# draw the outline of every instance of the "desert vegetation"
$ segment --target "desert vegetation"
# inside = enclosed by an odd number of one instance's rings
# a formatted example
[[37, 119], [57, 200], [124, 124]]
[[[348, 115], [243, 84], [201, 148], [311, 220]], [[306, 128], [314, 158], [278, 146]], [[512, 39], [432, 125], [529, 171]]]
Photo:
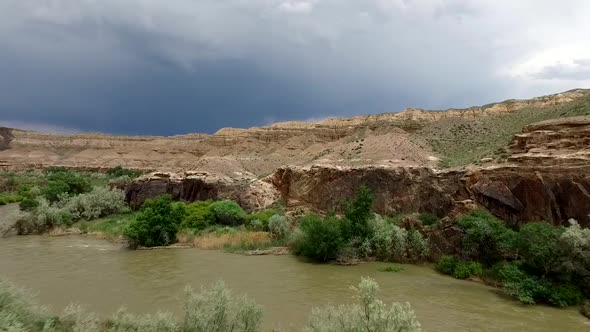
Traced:
[[510, 229], [490, 214], [483, 211], [477, 211], [459, 219], [458, 224], [465, 230], [460, 257], [448, 256], [442, 257], [436, 265], [438, 270], [460, 279], [473, 278], [480, 278], [492, 284], [501, 286], [505, 293], [527, 304], [543, 303], [561, 307], [581, 304], [590, 294], [590, 230], [581, 228], [573, 219], [569, 227], [554, 226], [546, 223], [528, 223], [517, 229]]
[[410, 262], [415, 263], [425, 261], [429, 254], [429, 245], [427, 239], [416, 229], [405, 229], [395, 224], [395, 219], [387, 218], [372, 213], [373, 196], [367, 188], [361, 188], [355, 200], [349, 203], [344, 216], [340, 217], [332, 214], [322, 218], [318, 215], [310, 214], [304, 217], [290, 239], [290, 245], [294, 253], [324, 262], [334, 260], [345, 263], [352, 260], [373, 257], [383, 261], [406, 263]]
[[50, 231], [56, 228], [67, 228], [79, 221], [89, 221], [104, 217], [128, 212], [128, 208], [124, 200], [124, 195], [122, 191], [111, 186], [112, 182], [117, 182], [122, 177], [138, 176], [139, 172], [117, 168], [110, 170], [106, 173], [88, 172], [77, 171], [60, 168], [51, 168], [44, 171], [33, 171], [17, 173], [4, 173], [0, 175], [0, 187], [2, 191], [0, 198], [4, 203], [19, 203], [22, 215], [16, 226], [17, 232], [21, 234], [42, 233]]
[[[160, 312], [154, 315], [132, 315], [124, 309], [118, 310], [110, 319], [100, 320], [97, 315], [86, 311], [82, 306], [75, 304], [68, 306], [60, 316], [50, 315], [45, 309], [36, 303], [29, 293], [12, 285], [5, 281], [0, 280], [0, 331], [23, 332], [41, 331], [68, 332], [82, 331], [87, 332], [130, 332], [134, 331], [181, 332], [237, 331], [248, 332], [260, 331], [263, 317], [263, 308], [246, 297], [234, 295], [221, 281], [210, 287], [196, 291], [189, 287], [185, 289], [184, 312], [180, 320], [168, 313]], [[420, 324], [417, 320], [413, 310], [409, 304], [394, 303], [388, 306], [377, 298], [378, 285], [373, 279], [363, 278], [355, 292], [355, 303], [347, 305], [331, 306], [313, 309], [304, 331], [324, 332], [341, 331], [373, 331], [377, 332], [400, 331], [412, 332], [421, 330]]]
[[[461, 118], [449, 118], [427, 124], [416, 133], [417, 137], [426, 140], [433, 150], [442, 157], [440, 165], [444, 167], [451, 167], [472, 164], [478, 164], [482, 158], [491, 158], [498, 161], [504, 160], [511, 155], [505, 148], [509, 145], [515, 134], [522, 132], [523, 128], [532, 123], [555, 118], [588, 115], [590, 114], [590, 95], [586, 95], [577, 100], [556, 106], [536, 107], [526, 107], [515, 112], [509, 112], [496, 116], [482, 117], [476, 120]], [[484, 111], [487, 106], [483, 106]]]
[[[5, 191], [3, 198], [13, 194], [23, 213], [17, 224], [18, 233], [25, 234], [47, 232], [57, 228], [75, 228], [83, 233], [91, 233], [115, 241], [124, 241], [132, 248], [166, 246], [178, 243], [206, 249], [223, 249], [230, 252], [246, 252], [288, 247], [291, 252], [318, 262], [334, 262], [342, 264], [352, 264], [362, 260], [376, 260], [395, 263], [420, 263], [428, 261], [431, 253], [427, 230], [440, 222], [436, 216], [426, 213], [416, 214], [414, 223], [403, 223], [400, 216], [388, 217], [374, 214], [372, 193], [365, 188], [360, 188], [355, 199], [345, 205], [342, 216], [332, 213], [325, 214], [286, 215], [280, 206], [250, 213], [242, 209], [236, 202], [227, 200], [192, 202], [177, 202], [167, 195], [147, 200], [138, 211], [132, 212], [125, 203], [123, 192], [108, 185], [111, 181], [138, 175], [131, 171], [116, 169], [106, 174], [87, 173], [61, 169], [51, 169], [44, 172], [32, 172], [5, 176], [2, 185]], [[574, 220], [569, 227], [561, 227], [539, 222], [511, 228], [486, 211], [475, 211], [454, 221], [464, 232], [459, 255], [442, 257], [435, 265], [439, 271], [459, 279], [479, 279], [502, 288], [505, 293], [526, 304], [543, 303], [558, 306], [580, 305], [590, 294], [590, 230], [581, 228]], [[393, 265], [385, 271], [394, 272], [400, 269]]]

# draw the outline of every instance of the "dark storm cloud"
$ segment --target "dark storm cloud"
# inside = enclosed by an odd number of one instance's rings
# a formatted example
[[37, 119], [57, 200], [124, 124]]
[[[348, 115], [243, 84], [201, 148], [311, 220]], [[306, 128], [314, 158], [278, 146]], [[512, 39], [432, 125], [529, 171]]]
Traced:
[[[548, 1], [485, 1], [335, 0], [169, 0], [84, 1], [72, 0], [3, 0], [0, 5], [0, 125], [13, 124], [66, 131], [99, 131], [133, 134], [174, 134], [190, 132], [212, 132], [225, 126], [244, 127], [267, 124], [273, 121], [317, 119], [324, 117], [399, 111], [406, 107], [443, 108], [475, 105], [513, 97], [526, 97], [579, 86], [586, 78], [580, 72], [563, 75], [564, 68], [547, 68], [533, 72], [517, 67], [558, 41], [576, 42], [588, 9], [585, 1], [577, 1], [577, 10], [563, 15], [564, 24], [553, 18], [559, 26], [573, 26], [569, 34], [542, 31], [542, 38], [534, 38], [525, 27], [542, 24], [560, 6]], [[538, 78], [561, 73], [561, 82], [538, 85]], [[525, 15], [530, 8], [535, 8], [535, 14]], [[575, 59], [583, 59], [590, 54], [579, 54]]]

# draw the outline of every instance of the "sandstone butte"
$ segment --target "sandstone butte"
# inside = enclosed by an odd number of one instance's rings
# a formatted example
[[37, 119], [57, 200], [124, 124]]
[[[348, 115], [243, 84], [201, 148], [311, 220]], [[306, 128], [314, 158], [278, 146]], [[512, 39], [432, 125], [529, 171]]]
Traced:
[[[213, 134], [191, 134], [168, 137], [144, 136], [114, 136], [96, 133], [69, 135], [43, 133], [0, 127], [0, 170], [10, 171], [58, 166], [90, 170], [102, 170], [117, 166], [143, 170], [148, 173], [125, 188], [128, 201], [138, 207], [146, 198], [165, 193], [186, 201], [227, 198], [236, 200], [249, 209], [265, 208], [281, 200], [291, 212], [300, 208], [319, 211], [336, 209], [353, 196], [360, 186], [367, 185], [376, 195], [376, 212], [386, 214], [420, 212], [431, 212], [441, 217], [457, 215], [482, 206], [510, 224], [543, 220], [559, 225], [574, 219], [586, 227], [590, 227], [590, 90], [577, 90], [525, 100], [511, 100], [479, 107], [433, 111], [410, 109], [399, 112], [339, 119], [333, 118], [315, 122], [287, 122], [249, 129], [224, 128]], [[460, 160], [452, 167], [442, 167], [446, 160]]]

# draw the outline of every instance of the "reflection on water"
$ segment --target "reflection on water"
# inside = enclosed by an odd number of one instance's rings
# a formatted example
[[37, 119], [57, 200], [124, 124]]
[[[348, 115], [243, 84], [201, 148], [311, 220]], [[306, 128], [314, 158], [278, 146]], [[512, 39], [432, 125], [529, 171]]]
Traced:
[[215, 251], [203, 251], [195, 249], [181, 249], [130, 251], [100, 240], [84, 237], [53, 237], [31, 236], [0, 239], [0, 276], [38, 293], [39, 300], [56, 312], [61, 311], [68, 303], [76, 302], [88, 305], [89, 309], [105, 316], [112, 315], [122, 304], [137, 314], [164, 310], [180, 314], [184, 287], [191, 284], [195, 289], [222, 279], [237, 293], [246, 293], [264, 307], [265, 327], [297, 328], [303, 324], [312, 306], [348, 302], [352, 293], [348, 286], [358, 284], [361, 276], [371, 276], [379, 282], [382, 290], [380, 296], [387, 301], [409, 301], [415, 309], [419, 319], [427, 331], [576, 331], [590, 329], [590, 322], [574, 309], [559, 309], [541, 306], [523, 306], [499, 296], [495, 289], [479, 284], [456, 280], [438, 274], [428, 267], [406, 266], [404, 271], [396, 273], [377, 272], [380, 263], [369, 263], [351, 267], [304, 263], [292, 256], [243, 256]]

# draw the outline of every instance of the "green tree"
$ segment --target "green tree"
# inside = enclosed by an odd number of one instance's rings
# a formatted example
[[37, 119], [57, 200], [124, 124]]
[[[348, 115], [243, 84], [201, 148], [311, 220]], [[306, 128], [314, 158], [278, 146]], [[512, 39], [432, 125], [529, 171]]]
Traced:
[[302, 232], [302, 237], [298, 245], [298, 253], [316, 260], [324, 262], [336, 258], [339, 250], [342, 246], [343, 240], [341, 236], [340, 224], [340, 220], [334, 216], [328, 216], [323, 220], [318, 215], [310, 214], [305, 217], [300, 224], [300, 228]]
[[470, 259], [479, 261], [489, 267], [500, 261], [506, 256], [513, 255], [514, 244], [516, 237], [516, 233], [512, 230], [506, 227], [502, 222], [486, 211], [475, 211], [468, 215], [461, 218], [458, 223], [465, 231], [465, 235], [463, 239], [463, 249], [466, 256]]
[[184, 218], [182, 223], [181, 228], [189, 228], [199, 230], [205, 229], [207, 227], [215, 223], [215, 215], [211, 206], [213, 202], [209, 200], [207, 201], [198, 201], [187, 205], [186, 210], [186, 214]]
[[123, 177], [127, 177], [132, 178], [130, 179], [136, 178], [142, 175], [142, 171], [133, 170], [124, 168], [120, 166], [118, 166], [108, 170], [107, 173], [110, 177], [115, 178]]
[[73, 171], [61, 170], [49, 171], [47, 186], [42, 189], [42, 195], [51, 202], [55, 202], [59, 200], [60, 196], [64, 194], [72, 195], [76, 195], [87, 192], [92, 191], [92, 185], [88, 179]]
[[534, 270], [542, 276], [547, 276], [553, 270], [558, 267], [560, 260], [559, 252], [560, 252], [559, 240], [563, 231], [563, 227], [556, 227], [546, 223], [530, 223], [523, 226], [518, 233], [517, 246], [519, 254], [523, 261], [524, 266]]
[[346, 238], [352, 237], [367, 238], [370, 234], [369, 221], [373, 216], [372, 209], [374, 198], [372, 193], [368, 188], [363, 186], [360, 189], [354, 201], [350, 203], [346, 210], [345, 216], [350, 222], [350, 234], [344, 234]]
[[135, 248], [139, 246], [151, 247], [156, 246], [165, 246], [176, 242], [176, 234], [185, 215], [185, 207], [183, 203], [173, 203], [170, 195], [165, 195], [157, 198], [146, 200], [140, 212], [134, 221], [130, 223], [124, 233], [125, 236], [129, 242], [130, 247]]
[[217, 223], [224, 225], [232, 226], [236, 226], [244, 224], [247, 218], [247, 214], [236, 202], [229, 200], [225, 200], [221, 201], [217, 201], [212, 203], [211, 208], [215, 216]]

